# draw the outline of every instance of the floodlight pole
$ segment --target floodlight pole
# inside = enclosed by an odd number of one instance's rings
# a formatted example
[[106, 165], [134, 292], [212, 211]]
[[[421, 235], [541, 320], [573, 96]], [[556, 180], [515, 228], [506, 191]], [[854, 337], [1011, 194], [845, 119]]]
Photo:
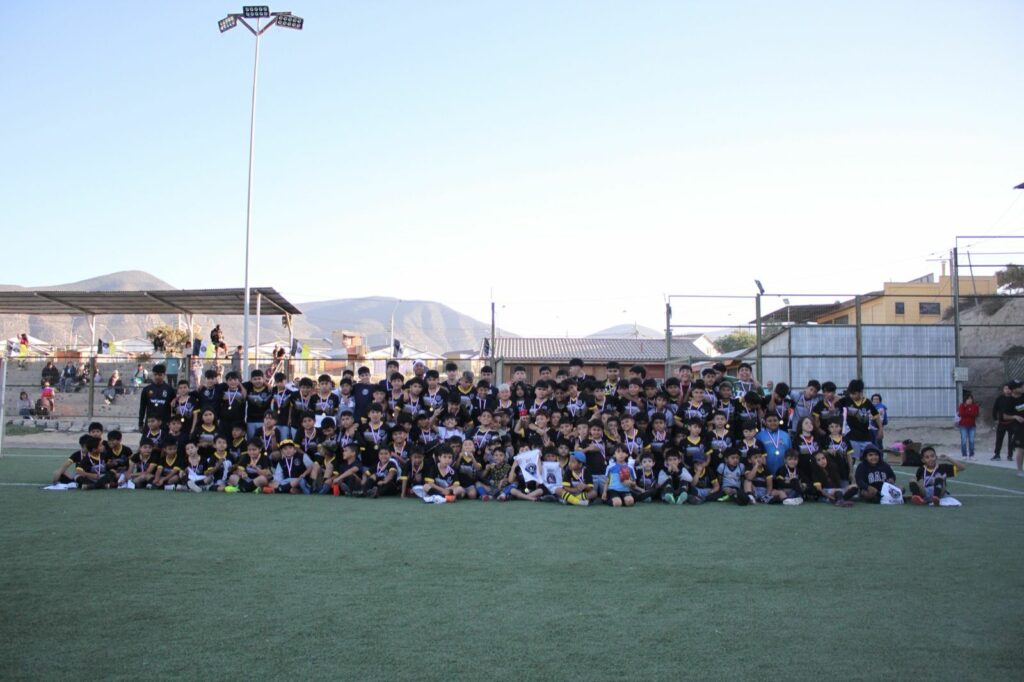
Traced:
[[[249, 277], [252, 235], [251, 223], [252, 211], [252, 195], [254, 160], [255, 124], [256, 99], [260, 41], [261, 35], [281, 20], [281, 26], [301, 30], [303, 22], [300, 18], [291, 16], [291, 12], [281, 12], [271, 13], [266, 6], [244, 7], [243, 14], [230, 14], [220, 22], [220, 29], [222, 33], [240, 23], [255, 36], [255, 47], [250, 119], [249, 159], [248, 164], [245, 251], [244, 282], [243, 339], [242, 373], [244, 378], [249, 376], [250, 287]], [[255, 28], [246, 21], [246, 17], [255, 19]], [[260, 26], [260, 18], [269, 18], [265, 26]], [[262, 11], [250, 14], [250, 10]]]
[[247, 183], [246, 229], [245, 244], [243, 336], [242, 379], [247, 379], [249, 375], [249, 336], [250, 314], [250, 282], [249, 277], [251, 250], [252, 187], [253, 183], [255, 126], [256, 98], [260, 40], [261, 33], [258, 18], [256, 24], [256, 30], [250, 29], [255, 36], [255, 48], [251, 102], [249, 152]]

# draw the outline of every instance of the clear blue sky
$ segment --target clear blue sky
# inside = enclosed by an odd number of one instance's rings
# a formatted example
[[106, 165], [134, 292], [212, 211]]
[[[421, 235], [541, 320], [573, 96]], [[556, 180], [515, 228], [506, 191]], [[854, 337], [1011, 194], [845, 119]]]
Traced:
[[[857, 292], [939, 268], [926, 260], [951, 248], [954, 235], [976, 232], [1024, 233], [1024, 200], [1009, 188], [1024, 180], [1024, 4], [1017, 2], [626, 2], [527, 0], [518, 2], [298, 2], [277, 6], [306, 18], [304, 32], [271, 29], [263, 40], [258, 98], [253, 284], [274, 286], [297, 301], [369, 295], [438, 300], [485, 320], [493, 288], [501, 326], [524, 334], [583, 334], [624, 321], [661, 326], [665, 293], [752, 293], [754, 276], [771, 291]], [[241, 286], [252, 40], [242, 27], [220, 36], [215, 22], [237, 6], [226, 2], [6, 2], [0, 29], [0, 123], [5, 134], [0, 190], [4, 282], [31, 286], [67, 282], [119, 269], [145, 269], [179, 287]], [[678, 308], [676, 317], [725, 324], [753, 316], [746, 308]]]

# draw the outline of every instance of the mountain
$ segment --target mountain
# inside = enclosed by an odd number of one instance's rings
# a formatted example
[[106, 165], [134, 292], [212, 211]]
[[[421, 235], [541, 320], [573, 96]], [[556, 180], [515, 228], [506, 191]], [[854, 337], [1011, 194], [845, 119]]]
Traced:
[[[386, 346], [390, 341], [390, 329], [392, 310], [395, 316], [395, 336], [403, 345], [438, 353], [458, 350], [479, 349], [482, 339], [490, 335], [489, 324], [464, 315], [441, 303], [417, 300], [401, 301], [393, 298], [369, 297], [304, 303], [300, 305], [307, 322], [318, 329], [322, 337], [329, 337], [332, 330], [351, 330], [361, 333], [370, 347]], [[510, 335], [504, 331], [498, 331], [503, 335]]]
[[[395, 310], [395, 336], [406, 346], [437, 353], [479, 348], [482, 339], [490, 334], [489, 324], [462, 314], [440, 303], [429, 301], [403, 301], [395, 308], [396, 299], [381, 297], [342, 299], [297, 304], [304, 314], [294, 318], [294, 332], [297, 339], [330, 339], [332, 331], [344, 329], [362, 334], [371, 348], [389, 344], [391, 313]], [[55, 344], [88, 343], [90, 334], [85, 318], [80, 316], [71, 319], [55, 316], [5, 315], [0, 318], [0, 334], [6, 339], [23, 332]], [[120, 290], [172, 290], [176, 287], [143, 271], [122, 271], [67, 284], [32, 287], [41, 290], [115, 291]], [[145, 332], [160, 323], [177, 324], [177, 316], [148, 316], [140, 317], [115, 315], [98, 317], [97, 337], [104, 340], [135, 338], [145, 338]], [[204, 337], [215, 324], [220, 324], [230, 346], [241, 342], [242, 337], [242, 315], [214, 319], [197, 315], [194, 321]], [[283, 328], [277, 315], [266, 314], [261, 325], [261, 342], [287, 341], [287, 330]], [[0, 290], [22, 290], [27, 287], [17, 285], [0, 285]], [[513, 335], [500, 330], [501, 335]]]
[[634, 323], [617, 325], [588, 335], [587, 338], [629, 338], [652, 339], [665, 339], [665, 334], [664, 330], [659, 331], [642, 325], [638, 325]]

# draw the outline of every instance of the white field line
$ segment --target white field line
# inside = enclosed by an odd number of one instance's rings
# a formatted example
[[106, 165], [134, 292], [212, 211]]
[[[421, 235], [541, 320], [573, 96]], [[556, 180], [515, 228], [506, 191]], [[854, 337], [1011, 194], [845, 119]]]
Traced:
[[[1006, 493], [1010, 493], [1015, 496], [1024, 496], [1024, 491], [1016, 490], [983, 484], [974, 483], [963, 481], [959, 479], [953, 479], [953, 485], [959, 486], [962, 485], [977, 487]], [[901, 471], [896, 471], [895, 473], [904, 475], [909, 477], [913, 477], [913, 474]]]

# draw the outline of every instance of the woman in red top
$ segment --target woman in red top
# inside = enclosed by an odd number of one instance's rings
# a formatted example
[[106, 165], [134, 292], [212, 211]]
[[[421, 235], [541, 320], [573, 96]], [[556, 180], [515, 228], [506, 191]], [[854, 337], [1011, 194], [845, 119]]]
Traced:
[[963, 401], [957, 408], [958, 423], [961, 439], [961, 457], [974, 459], [975, 454], [975, 444], [976, 422], [980, 408], [975, 402], [971, 393], [965, 391]]

